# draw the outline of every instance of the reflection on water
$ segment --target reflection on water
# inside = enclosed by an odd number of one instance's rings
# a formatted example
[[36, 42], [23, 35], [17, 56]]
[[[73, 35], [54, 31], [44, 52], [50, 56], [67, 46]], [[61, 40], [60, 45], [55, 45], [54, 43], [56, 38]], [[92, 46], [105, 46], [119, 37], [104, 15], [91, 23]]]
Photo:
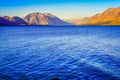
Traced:
[[120, 78], [120, 27], [49, 27], [45, 26], [47, 27], [1, 27], [0, 30], [0, 79], [7, 80], [22, 80], [20, 79], [27, 80], [58, 80], [56, 79], [65, 80], [115, 80], [119, 80]]

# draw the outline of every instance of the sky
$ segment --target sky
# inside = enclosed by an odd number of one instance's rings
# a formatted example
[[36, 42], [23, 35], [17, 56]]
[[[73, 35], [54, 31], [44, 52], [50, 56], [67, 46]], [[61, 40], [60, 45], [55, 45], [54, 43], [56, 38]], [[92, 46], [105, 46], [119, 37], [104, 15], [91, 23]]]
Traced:
[[6, 16], [4, 15], [13, 16], [18, 16], [23, 17], [30, 13], [36, 12], [45, 13], [50, 13], [63, 19], [75, 19], [79, 18], [88, 17], [92, 16], [98, 13], [100, 13], [109, 8], [118, 7], [120, 7], [120, 0], [1, 0], [0, 3], [0, 16]]

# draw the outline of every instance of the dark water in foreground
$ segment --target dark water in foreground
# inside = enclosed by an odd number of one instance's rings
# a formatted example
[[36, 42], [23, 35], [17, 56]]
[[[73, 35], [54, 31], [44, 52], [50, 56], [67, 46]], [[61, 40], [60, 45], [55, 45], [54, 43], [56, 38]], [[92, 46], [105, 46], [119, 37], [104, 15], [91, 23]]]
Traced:
[[55, 78], [57, 78], [61, 80], [120, 80], [120, 27], [67, 27], [36, 27], [32, 26], [34, 27], [0, 27], [0, 80], [51, 80]]

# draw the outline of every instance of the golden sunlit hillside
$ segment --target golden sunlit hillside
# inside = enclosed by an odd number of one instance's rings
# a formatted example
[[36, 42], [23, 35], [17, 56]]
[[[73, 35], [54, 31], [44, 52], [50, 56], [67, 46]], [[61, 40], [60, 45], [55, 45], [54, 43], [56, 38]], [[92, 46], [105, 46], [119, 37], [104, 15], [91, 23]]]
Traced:
[[110, 8], [103, 12], [104, 13], [96, 14], [96, 15], [91, 17], [86, 21], [81, 24], [78, 25], [120, 25], [120, 7], [117, 8]]

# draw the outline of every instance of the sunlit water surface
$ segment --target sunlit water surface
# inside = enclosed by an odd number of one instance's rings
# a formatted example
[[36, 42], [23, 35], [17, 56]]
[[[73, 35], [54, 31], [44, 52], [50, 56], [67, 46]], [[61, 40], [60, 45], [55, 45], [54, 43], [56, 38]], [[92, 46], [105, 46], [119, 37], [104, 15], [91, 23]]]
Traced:
[[74, 26], [66, 27], [52, 27], [47, 26], [39, 27], [34, 26], [32, 27], [14, 27], [9, 26], [7, 27], [0, 27], [0, 80], [51, 80], [55, 78], [62, 80], [120, 80], [120, 27], [99, 27], [101, 26], [94, 27], [90, 26], [86, 27], [78, 27]]

